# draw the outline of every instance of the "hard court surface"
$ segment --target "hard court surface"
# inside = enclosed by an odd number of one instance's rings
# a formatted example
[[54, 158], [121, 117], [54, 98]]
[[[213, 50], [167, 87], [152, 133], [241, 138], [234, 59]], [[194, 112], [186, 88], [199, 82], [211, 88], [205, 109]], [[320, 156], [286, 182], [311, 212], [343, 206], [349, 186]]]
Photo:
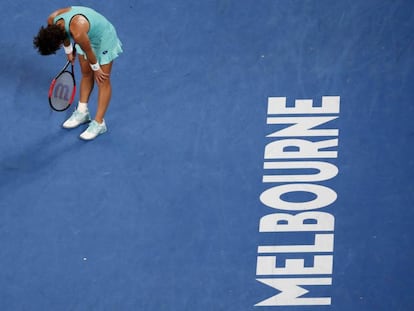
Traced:
[[[88, 143], [78, 138], [84, 127], [68, 131], [61, 128], [61, 123], [73, 112], [50, 112], [47, 100], [47, 90], [51, 79], [66, 61], [62, 50], [54, 56], [42, 57], [32, 47], [33, 37], [52, 11], [69, 4], [65, 1], [22, 1], [4, 1], [0, 16], [1, 49], [0, 54], [0, 310], [12, 310], [227, 311], [261, 310], [410, 311], [414, 306], [413, 237], [414, 202], [413, 161], [414, 2], [407, 0], [239, 0], [161, 1], [157, 0], [75, 1], [73, 5], [91, 6], [112, 20], [124, 45], [124, 52], [114, 63], [112, 76], [113, 96], [106, 118], [109, 132]], [[258, 246], [287, 243], [282, 236], [259, 232], [259, 221], [265, 215], [278, 212], [260, 202], [261, 193], [271, 185], [263, 183], [265, 147], [274, 128], [266, 123], [269, 97], [286, 97], [290, 106], [298, 99], [312, 99], [317, 106], [323, 96], [340, 96], [340, 114], [327, 127], [339, 129], [338, 157], [331, 161], [339, 170], [337, 176], [323, 184], [333, 188], [338, 197], [334, 204], [322, 209], [335, 217], [333, 270], [329, 276], [333, 283], [328, 286], [303, 287], [310, 291], [302, 297], [331, 297], [331, 304], [322, 306], [254, 306], [279, 292], [257, 280]], [[313, 267], [315, 254], [281, 254], [277, 266], [283, 268], [289, 256], [304, 258], [306, 267]], [[311, 245], [313, 235], [291, 233], [289, 242]], [[97, 88], [89, 104], [92, 112], [96, 110]], [[75, 69], [78, 82], [80, 78], [78, 63]]]

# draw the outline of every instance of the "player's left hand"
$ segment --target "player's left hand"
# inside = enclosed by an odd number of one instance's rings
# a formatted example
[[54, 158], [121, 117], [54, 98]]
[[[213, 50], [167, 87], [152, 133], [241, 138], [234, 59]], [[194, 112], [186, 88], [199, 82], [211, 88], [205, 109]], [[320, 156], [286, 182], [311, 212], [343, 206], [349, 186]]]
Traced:
[[100, 68], [98, 70], [94, 71], [94, 73], [95, 79], [97, 83], [102, 83], [106, 81], [109, 77], [110, 75], [106, 73]]
[[71, 62], [73, 65], [75, 61], [75, 55], [73, 54], [66, 54], [67, 58], [67, 60]]

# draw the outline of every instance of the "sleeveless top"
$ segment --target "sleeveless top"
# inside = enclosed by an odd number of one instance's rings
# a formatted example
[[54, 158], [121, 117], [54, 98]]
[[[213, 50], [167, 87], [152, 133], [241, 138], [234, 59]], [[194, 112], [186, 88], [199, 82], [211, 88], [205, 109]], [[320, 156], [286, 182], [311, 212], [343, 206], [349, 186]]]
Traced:
[[[69, 28], [72, 18], [77, 15], [82, 15], [88, 20], [89, 24], [88, 36], [90, 41], [91, 46], [95, 53], [98, 60], [101, 65], [106, 64], [118, 57], [122, 52], [122, 43], [119, 39], [113, 25], [102, 15], [91, 8], [80, 6], [72, 6], [70, 10], [62, 14], [56, 16], [53, 21], [54, 25], [58, 20], [63, 19], [65, 23], [65, 30], [71, 41], [73, 40]], [[80, 46], [76, 44], [76, 49], [79, 54], [86, 56]]]
[[90, 25], [89, 28], [88, 35], [92, 45], [96, 45], [100, 43], [101, 38], [105, 31], [107, 29], [113, 25], [102, 15], [94, 10], [90, 8], [79, 6], [72, 6], [70, 11], [61, 14], [56, 16], [53, 21], [55, 24], [58, 20], [63, 19], [65, 23], [65, 29], [71, 40], [72, 39], [69, 28], [72, 18], [77, 15], [83, 15], [88, 21]]

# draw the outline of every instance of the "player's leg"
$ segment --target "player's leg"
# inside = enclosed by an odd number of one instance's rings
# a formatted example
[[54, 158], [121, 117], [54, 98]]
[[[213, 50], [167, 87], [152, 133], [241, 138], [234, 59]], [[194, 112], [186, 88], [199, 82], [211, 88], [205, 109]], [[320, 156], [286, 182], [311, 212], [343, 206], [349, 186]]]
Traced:
[[108, 78], [102, 82], [97, 83], [98, 85], [98, 104], [97, 111], [95, 116], [95, 120], [92, 121], [86, 131], [84, 131], [79, 137], [85, 140], [91, 140], [95, 139], [99, 135], [105, 133], [107, 129], [104, 117], [110, 102], [112, 90], [110, 76], [112, 68], [112, 62], [108, 64], [102, 65], [101, 66], [102, 71], [108, 74]]
[[79, 101], [82, 103], [88, 103], [90, 95], [94, 87], [94, 75], [92, 70], [90, 67], [89, 60], [85, 59], [84, 55], [79, 55], [78, 57], [81, 70], [82, 77], [81, 79], [80, 86]]
[[79, 101], [77, 109], [73, 113], [69, 119], [64, 122], [62, 126], [65, 128], [75, 128], [82, 124], [89, 122], [91, 120], [88, 108], [88, 103], [90, 95], [94, 87], [94, 75], [89, 63], [82, 54], [79, 54], [78, 57], [82, 75], [80, 85]]
[[98, 83], [98, 104], [95, 119], [98, 123], [102, 123], [104, 121], [104, 117], [109, 105], [112, 93], [112, 89], [110, 77], [113, 62], [108, 63], [110, 64], [101, 65], [101, 67], [102, 71], [109, 75], [108, 76], [108, 77], [104, 82]]

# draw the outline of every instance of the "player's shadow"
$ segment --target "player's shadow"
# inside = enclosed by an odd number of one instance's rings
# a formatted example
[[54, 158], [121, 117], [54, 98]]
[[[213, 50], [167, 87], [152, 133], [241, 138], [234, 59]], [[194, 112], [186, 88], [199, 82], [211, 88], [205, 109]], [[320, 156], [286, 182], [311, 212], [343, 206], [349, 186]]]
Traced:
[[23, 149], [10, 154], [6, 154], [0, 155], [0, 193], [5, 187], [11, 189], [15, 185], [18, 187], [26, 184], [35, 182], [37, 180], [38, 176], [54, 167], [55, 162], [59, 160], [62, 155], [69, 154], [77, 147], [79, 147], [79, 142], [74, 140], [71, 142], [66, 140], [62, 140], [62, 133], [57, 131], [29, 144], [25, 144]]

